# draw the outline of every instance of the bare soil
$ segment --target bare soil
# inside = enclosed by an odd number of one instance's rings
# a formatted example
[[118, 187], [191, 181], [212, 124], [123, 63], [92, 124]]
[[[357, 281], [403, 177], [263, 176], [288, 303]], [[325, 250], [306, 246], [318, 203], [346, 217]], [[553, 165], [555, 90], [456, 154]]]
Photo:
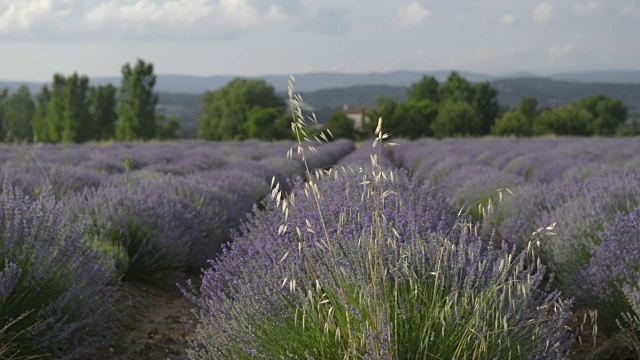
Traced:
[[121, 339], [102, 354], [99, 358], [113, 360], [166, 360], [187, 359], [186, 350], [190, 336], [186, 328], [187, 320], [192, 304], [180, 291], [177, 286], [158, 287], [148, 283], [132, 280], [123, 281], [122, 289], [126, 301], [130, 303], [126, 306], [129, 310], [121, 325]]

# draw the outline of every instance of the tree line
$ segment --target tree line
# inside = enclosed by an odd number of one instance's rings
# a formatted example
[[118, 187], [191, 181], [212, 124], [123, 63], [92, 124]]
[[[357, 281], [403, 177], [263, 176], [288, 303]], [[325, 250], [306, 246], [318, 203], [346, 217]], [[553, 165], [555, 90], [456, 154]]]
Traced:
[[6, 88], [0, 92], [0, 139], [11, 142], [76, 143], [107, 140], [126, 141], [176, 138], [181, 125], [177, 118], [166, 119], [163, 115], [157, 116], [155, 110], [159, 97], [153, 90], [156, 80], [152, 64], [139, 59], [135, 65], [125, 64], [121, 69], [122, 78], [119, 90], [110, 84], [102, 86], [90, 86], [88, 77], [74, 73], [70, 76], [55, 74], [50, 86], [45, 84], [34, 99], [28, 87], [23, 85], [11, 96]]
[[[537, 100], [533, 98], [524, 99], [516, 110], [500, 106], [497, 100], [498, 92], [488, 81], [472, 84], [456, 72], [452, 72], [445, 83], [439, 83], [433, 76], [425, 76], [407, 89], [407, 102], [397, 102], [384, 95], [377, 99], [375, 109], [363, 112], [363, 123], [356, 130], [354, 121], [341, 111], [333, 114], [326, 125], [336, 138], [364, 139], [372, 135], [380, 117], [384, 118], [386, 130], [395, 136], [413, 139], [424, 137], [501, 136], [539, 136], [548, 135], [571, 136], [604, 136], [640, 134], [637, 129], [624, 125], [627, 119], [627, 108], [619, 101], [602, 95], [587, 98], [556, 109], [546, 108], [539, 110]], [[236, 78], [223, 88], [205, 93], [202, 100], [203, 115], [198, 121], [198, 137], [209, 140], [235, 140], [254, 138], [266, 140], [291, 138], [291, 115], [283, 100], [276, 95], [274, 88], [262, 80], [249, 80]]]
[[[625, 125], [628, 111], [622, 102], [602, 95], [586, 98], [556, 109], [544, 108], [539, 110], [537, 99], [525, 98], [517, 109], [502, 108], [497, 101], [498, 92], [487, 82], [472, 84], [456, 72], [452, 72], [445, 83], [439, 83], [433, 76], [425, 76], [407, 89], [407, 102], [397, 102], [386, 96], [378, 97], [376, 109], [363, 112], [363, 123], [356, 130], [353, 120], [343, 112], [334, 113], [324, 125], [337, 137], [360, 139], [372, 136], [379, 117], [384, 118], [387, 131], [395, 136], [413, 139], [424, 137], [482, 136], [487, 135], [524, 137], [548, 135], [587, 136], [640, 135], [640, 129]], [[179, 136], [180, 122], [176, 117], [169, 119], [155, 113], [158, 96], [153, 90], [156, 80], [152, 64], [140, 60], [133, 66], [126, 64], [121, 68], [122, 78], [119, 89], [112, 85], [90, 86], [88, 76], [54, 74], [51, 86], [45, 84], [34, 99], [25, 85], [11, 95], [6, 88], [0, 92], [0, 140], [18, 142], [72, 143], [109, 140], [126, 141], [157, 139], [172, 139]], [[206, 140], [241, 140], [251, 138], [266, 140], [291, 139], [291, 112], [284, 99], [277, 95], [274, 88], [263, 80], [236, 78], [220, 89], [205, 92], [201, 99], [202, 115], [198, 120], [198, 138]]]

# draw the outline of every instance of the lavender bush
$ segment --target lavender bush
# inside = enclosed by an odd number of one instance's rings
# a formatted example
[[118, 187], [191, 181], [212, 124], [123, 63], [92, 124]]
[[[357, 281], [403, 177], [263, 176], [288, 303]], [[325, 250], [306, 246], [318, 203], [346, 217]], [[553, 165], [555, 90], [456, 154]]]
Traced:
[[85, 359], [106, 346], [114, 339], [113, 321], [116, 317], [117, 292], [108, 285], [110, 270], [114, 265], [98, 252], [86, 246], [81, 228], [65, 220], [63, 206], [46, 192], [34, 199], [30, 199], [6, 183], [0, 195], [0, 275], [0, 342], [0, 352], [4, 358], [45, 355], [56, 358]]
[[[563, 358], [571, 344], [571, 335], [564, 329], [570, 314], [567, 302], [560, 299], [558, 293], [548, 293], [539, 287], [545, 271], [530, 251], [517, 255], [506, 246], [496, 248], [474, 235], [465, 224], [455, 225], [455, 212], [446, 199], [435, 193], [433, 186], [410, 181], [405, 173], [382, 170], [377, 161], [381, 156], [381, 150], [372, 159], [372, 164], [323, 172], [307, 173], [307, 181], [287, 196], [275, 187], [264, 212], [256, 213], [224, 252], [205, 273], [199, 290], [186, 291], [196, 305], [195, 338], [188, 353], [191, 359], [238, 358], [298, 359], [375, 358], [493, 358], [506, 357], [529, 358]], [[298, 137], [305, 124], [290, 85], [290, 98], [296, 118], [293, 127]], [[378, 124], [374, 146], [386, 139]], [[298, 152], [305, 161], [305, 149], [299, 140]]]
[[[243, 232], [205, 274], [200, 295], [196, 298], [198, 323], [195, 340], [189, 354], [192, 359], [218, 358], [233, 354], [241, 359], [258, 355], [266, 358], [340, 358], [344, 356], [383, 358], [421, 357], [428, 355], [449, 358], [475, 354], [490, 358], [510, 355], [525, 358], [560, 356], [571, 342], [562, 328], [570, 314], [566, 303], [559, 300], [557, 293], [549, 296], [539, 289], [543, 268], [526, 266], [524, 255], [518, 255], [506, 248], [493, 249], [480, 239], [458, 229], [445, 237], [443, 230], [453, 228], [455, 210], [428, 185], [419, 186], [400, 173], [394, 173], [395, 182], [385, 183], [385, 190], [398, 194], [386, 197], [384, 204], [360, 185], [363, 174], [346, 170], [331, 173], [318, 183], [323, 195], [321, 209], [299, 189], [295, 193], [295, 207], [290, 207], [288, 220], [272, 202], [246, 226]], [[327, 229], [333, 250], [332, 256], [323, 235], [323, 222]], [[540, 341], [530, 341], [534, 333]]]
[[130, 190], [123, 186], [106, 186], [68, 200], [70, 217], [85, 224], [85, 236], [96, 247], [113, 256], [117, 261], [117, 277], [125, 276], [163, 283], [175, 275], [179, 275], [188, 267], [190, 254], [199, 235], [194, 221], [195, 207], [186, 200], [162, 192], [151, 186], [132, 186]]

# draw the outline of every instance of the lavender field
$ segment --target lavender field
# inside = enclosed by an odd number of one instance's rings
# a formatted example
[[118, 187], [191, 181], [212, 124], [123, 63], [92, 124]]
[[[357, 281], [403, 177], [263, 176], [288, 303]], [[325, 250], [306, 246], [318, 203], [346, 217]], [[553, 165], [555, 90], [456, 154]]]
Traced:
[[[398, 146], [384, 148], [342, 140], [316, 145], [317, 153], [306, 151], [306, 162], [286, 159], [293, 142], [196, 142], [60, 145], [0, 145], [0, 358], [93, 358], [119, 339], [119, 321], [128, 314], [120, 285], [132, 278], [165, 287], [179, 283], [193, 307], [190, 329], [194, 334], [184, 358], [357, 359], [612, 358], [639, 357], [640, 305], [640, 143], [637, 139], [579, 138], [398, 140]], [[599, 336], [596, 345], [583, 328], [581, 313], [596, 324]], [[202, 281], [184, 282], [198, 273]]]

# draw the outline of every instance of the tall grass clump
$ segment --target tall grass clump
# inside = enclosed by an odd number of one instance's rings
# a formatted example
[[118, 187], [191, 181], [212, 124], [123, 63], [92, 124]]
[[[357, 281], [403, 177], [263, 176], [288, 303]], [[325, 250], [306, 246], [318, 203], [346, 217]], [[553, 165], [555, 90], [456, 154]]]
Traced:
[[[200, 289], [185, 291], [195, 304], [195, 336], [188, 351], [190, 359], [254, 358], [279, 359], [398, 359], [563, 358], [572, 344], [572, 336], [565, 328], [571, 315], [569, 302], [562, 300], [559, 294], [543, 287], [544, 269], [530, 247], [520, 254], [505, 245], [494, 244], [477, 236], [474, 227], [455, 217], [456, 212], [449, 200], [438, 194], [432, 185], [411, 180], [405, 172], [383, 169], [378, 162], [386, 136], [379, 122], [369, 164], [307, 173], [305, 180], [288, 193], [281, 192], [276, 184], [264, 211], [255, 213], [218, 259], [211, 261], [212, 267], [204, 272]], [[292, 127], [299, 140], [295, 151], [304, 161], [308, 151], [314, 151], [308, 140], [326, 140], [326, 134], [307, 134], [305, 120], [298, 105], [301, 100], [290, 83], [289, 92], [294, 118]]]
[[86, 359], [113, 342], [114, 329], [112, 325], [117, 313], [115, 305], [117, 291], [108, 285], [113, 264], [100, 254], [85, 245], [82, 228], [65, 220], [63, 206], [55, 200], [50, 193], [44, 192], [34, 199], [25, 196], [20, 191], [5, 183], [0, 194], [0, 357], [9, 359], [39, 357], [73, 359]]

